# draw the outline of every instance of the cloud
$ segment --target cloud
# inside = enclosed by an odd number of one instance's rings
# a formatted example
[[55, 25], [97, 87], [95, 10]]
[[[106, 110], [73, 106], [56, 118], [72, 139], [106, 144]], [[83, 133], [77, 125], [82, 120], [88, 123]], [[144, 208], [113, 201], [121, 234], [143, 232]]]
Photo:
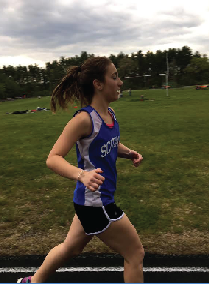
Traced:
[[[191, 7], [187, 10], [180, 4], [173, 6], [169, 4], [155, 6], [146, 1], [143, 5], [139, 5], [139, 1], [131, 0], [127, 1], [103, 0], [80, 1], [60, 0], [45, 1], [41, 0], [32, 1], [20, 0], [16, 1], [12, 0], [0, 0], [0, 4], [3, 8], [0, 20], [0, 52], [2, 56], [24, 56], [38, 60], [49, 61], [64, 56], [66, 57], [78, 54], [83, 50], [99, 55], [108, 55], [112, 53], [116, 54], [122, 51], [129, 53], [141, 50], [154, 50], [156, 46], [165, 46], [177, 43], [179, 48], [185, 45], [198, 45], [197, 38], [200, 40], [199, 45], [203, 49], [207, 50], [202, 38], [198, 36], [198, 29], [204, 25], [205, 20], [200, 13], [196, 13]], [[208, 14], [208, 10], [204, 11], [204, 15]], [[161, 9], [157, 6], [164, 7]], [[177, 46], [169, 46], [172, 48]]]
[[31, 5], [32, 2], [26, 2], [22, 1], [22, 3], [18, 5], [15, 15], [11, 12], [9, 7], [3, 11], [7, 12], [3, 14], [1, 20], [1, 26], [4, 22], [4, 29], [1, 34], [4, 36], [9, 36], [15, 39], [19, 39], [22, 44], [31, 47], [39, 46], [44, 43], [44, 47], [52, 48], [64, 45], [74, 44], [78, 42], [101, 40], [105, 37], [113, 38], [114, 37], [118, 38], [124, 32], [127, 37], [129, 34], [130, 30], [126, 25], [128, 19], [127, 15], [119, 15], [112, 13], [100, 15], [99, 16], [98, 11], [91, 11], [84, 5], [80, 4], [79, 7], [75, 3], [65, 7], [62, 6], [56, 7], [55, 1], [53, 5], [48, 6], [47, 2], [36, 1]]
[[[79, 43], [83, 45], [82, 49], [86, 46], [102, 45], [107, 46], [114, 45], [119, 42], [127, 41], [138, 35], [138, 31], [127, 25], [129, 18], [126, 14], [120, 15], [113, 12], [104, 13], [100, 16], [98, 10], [90, 10], [84, 5], [80, 4], [79, 7], [74, 3], [69, 6], [65, 7], [62, 6], [56, 7], [55, 2], [49, 8], [47, 2], [43, 2], [37, 1], [30, 5], [30, 3], [21, 1], [16, 9], [14, 18], [14, 12], [10, 12], [10, 5], [5, 9], [0, 22], [6, 24], [2, 33], [4, 37], [7, 37], [11, 39], [15, 42], [15, 48], [17, 51], [21, 48], [22, 50], [35, 51], [36, 48], [41, 49], [48, 49], [50, 50], [65, 46], [67, 48], [77, 46]], [[5, 51], [6, 55], [10, 52], [9, 50]]]

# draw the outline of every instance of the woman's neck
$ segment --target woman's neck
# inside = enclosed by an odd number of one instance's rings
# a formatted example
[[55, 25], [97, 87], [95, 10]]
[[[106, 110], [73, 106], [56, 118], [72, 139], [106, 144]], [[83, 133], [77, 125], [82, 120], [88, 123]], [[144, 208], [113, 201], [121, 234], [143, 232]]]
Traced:
[[91, 106], [102, 116], [102, 115], [106, 116], [104, 115], [108, 115], [108, 111], [109, 103], [104, 101], [92, 100]]

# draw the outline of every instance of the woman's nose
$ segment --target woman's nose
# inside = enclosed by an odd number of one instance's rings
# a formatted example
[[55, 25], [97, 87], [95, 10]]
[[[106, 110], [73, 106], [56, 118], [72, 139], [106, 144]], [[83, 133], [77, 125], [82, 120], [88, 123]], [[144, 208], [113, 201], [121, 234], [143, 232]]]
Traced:
[[119, 78], [119, 85], [123, 86], [121, 85], [123, 85], [123, 81]]

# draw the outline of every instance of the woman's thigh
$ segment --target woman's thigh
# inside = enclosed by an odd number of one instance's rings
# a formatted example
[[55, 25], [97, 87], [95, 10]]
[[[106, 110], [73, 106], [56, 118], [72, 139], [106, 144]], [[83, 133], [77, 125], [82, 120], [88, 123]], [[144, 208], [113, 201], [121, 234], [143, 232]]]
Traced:
[[70, 227], [70, 229], [64, 242], [65, 245], [67, 249], [75, 250], [75, 253], [80, 253], [86, 245], [92, 238], [92, 236], [90, 236], [86, 235], [79, 219], [78, 220], [78, 216], [75, 214], [73, 221]]
[[111, 224], [107, 230], [106, 230], [102, 233], [96, 236], [100, 239], [108, 246], [120, 254], [127, 260], [129, 260], [134, 254], [135, 256], [137, 252], [141, 252], [143, 254], [144, 250], [141, 242], [136, 230], [126, 215], [125, 213], [124, 215], [121, 219], [111, 223]]

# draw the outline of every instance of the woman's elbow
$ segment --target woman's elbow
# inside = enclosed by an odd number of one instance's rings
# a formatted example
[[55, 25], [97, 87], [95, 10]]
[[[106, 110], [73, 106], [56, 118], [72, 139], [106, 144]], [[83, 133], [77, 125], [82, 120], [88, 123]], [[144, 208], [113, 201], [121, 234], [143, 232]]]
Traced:
[[51, 163], [52, 157], [48, 156], [47, 160], [46, 161], [46, 166], [49, 168], [51, 168]]
[[46, 162], [46, 166], [49, 167], [49, 159], [47, 158]]

